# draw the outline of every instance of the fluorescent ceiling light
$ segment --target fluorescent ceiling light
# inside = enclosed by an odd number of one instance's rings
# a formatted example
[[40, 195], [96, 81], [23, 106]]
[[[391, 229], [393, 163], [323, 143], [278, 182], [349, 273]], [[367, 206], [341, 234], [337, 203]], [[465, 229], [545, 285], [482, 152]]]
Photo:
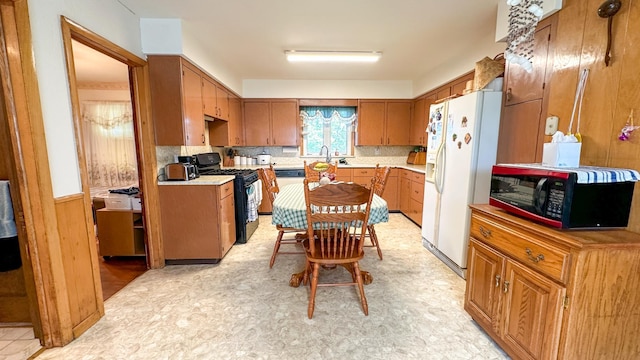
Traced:
[[287, 60], [291, 62], [377, 62], [380, 58], [382, 54], [381, 52], [373, 51], [310, 51], [288, 50], [285, 53]]

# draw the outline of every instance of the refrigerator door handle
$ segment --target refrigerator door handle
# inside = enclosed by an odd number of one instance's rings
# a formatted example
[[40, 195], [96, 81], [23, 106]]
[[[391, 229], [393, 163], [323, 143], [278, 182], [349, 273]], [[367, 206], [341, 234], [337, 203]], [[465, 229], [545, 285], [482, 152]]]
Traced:
[[436, 172], [434, 175], [434, 179], [436, 190], [439, 194], [442, 194], [443, 186], [442, 188], [443, 182], [444, 169], [445, 157], [445, 146], [444, 141], [439, 147], [436, 156]]

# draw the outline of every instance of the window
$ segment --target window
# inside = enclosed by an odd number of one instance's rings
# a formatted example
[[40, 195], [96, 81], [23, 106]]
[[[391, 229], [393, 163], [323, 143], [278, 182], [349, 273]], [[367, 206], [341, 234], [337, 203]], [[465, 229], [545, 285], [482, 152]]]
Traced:
[[356, 107], [301, 107], [300, 111], [303, 127], [303, 155], [319, 155], [323, 146], [327, 146], [332, 156], [349, 156], [353, 155], [353, 134], [356, 117]]

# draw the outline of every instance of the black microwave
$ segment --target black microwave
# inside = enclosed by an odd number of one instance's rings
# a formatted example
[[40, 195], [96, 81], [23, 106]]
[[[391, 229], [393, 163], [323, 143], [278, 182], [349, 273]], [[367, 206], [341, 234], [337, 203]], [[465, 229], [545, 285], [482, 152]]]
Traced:
[[[589, 169], [585, 167], [584, 173], [580, 174], [573, 169], [564, 170], [556, 168], [552, 169], [532, 166], [496, 165], [492, 167], [490, 198], [489, 203], [506, 211], [553, 227], [565, 229], [578, 228], [598, 228], [627, 227], [634, 188], [637, 172], [633, 170], [623, 170], [631, 173], [630, 181], [621, 176], [616, 177], [617, 168], [610, 182], [598, 182], [597, 176], [589, 178]], [[593, 175], [604, 173], [592, 171]], [[607, 168], [592, 168], [601, 170]]]

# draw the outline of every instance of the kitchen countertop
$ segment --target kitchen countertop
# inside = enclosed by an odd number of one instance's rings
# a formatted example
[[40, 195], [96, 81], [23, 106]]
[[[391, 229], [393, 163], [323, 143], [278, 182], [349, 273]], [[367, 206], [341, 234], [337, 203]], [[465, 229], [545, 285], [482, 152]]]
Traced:
[[236, 177], [232, 175], [201, 175], [200, 177], [192, 180], [186, 181], [159, 181], [157, 185], [221, 185], [233, 180]]
[[[394, 168], [405, 169], [421, 173], [425, 173], [425, 165], [400, 164], [402, 165], [387, 165]], [[375, 164], [367, 164], [356, 163], [352, 164], [338, 164], [338, 168], [375, 168]], [[274, 169], [300, 169], [304, 167], [303, 164], [295, 165], [297, 164], [276, 164], [273, 165]], [[225, 167], [223, 168], [240, 169], [253, 169], [268, 168], [268, 165], [241, 165], [237, 166], [229, 167]]]

